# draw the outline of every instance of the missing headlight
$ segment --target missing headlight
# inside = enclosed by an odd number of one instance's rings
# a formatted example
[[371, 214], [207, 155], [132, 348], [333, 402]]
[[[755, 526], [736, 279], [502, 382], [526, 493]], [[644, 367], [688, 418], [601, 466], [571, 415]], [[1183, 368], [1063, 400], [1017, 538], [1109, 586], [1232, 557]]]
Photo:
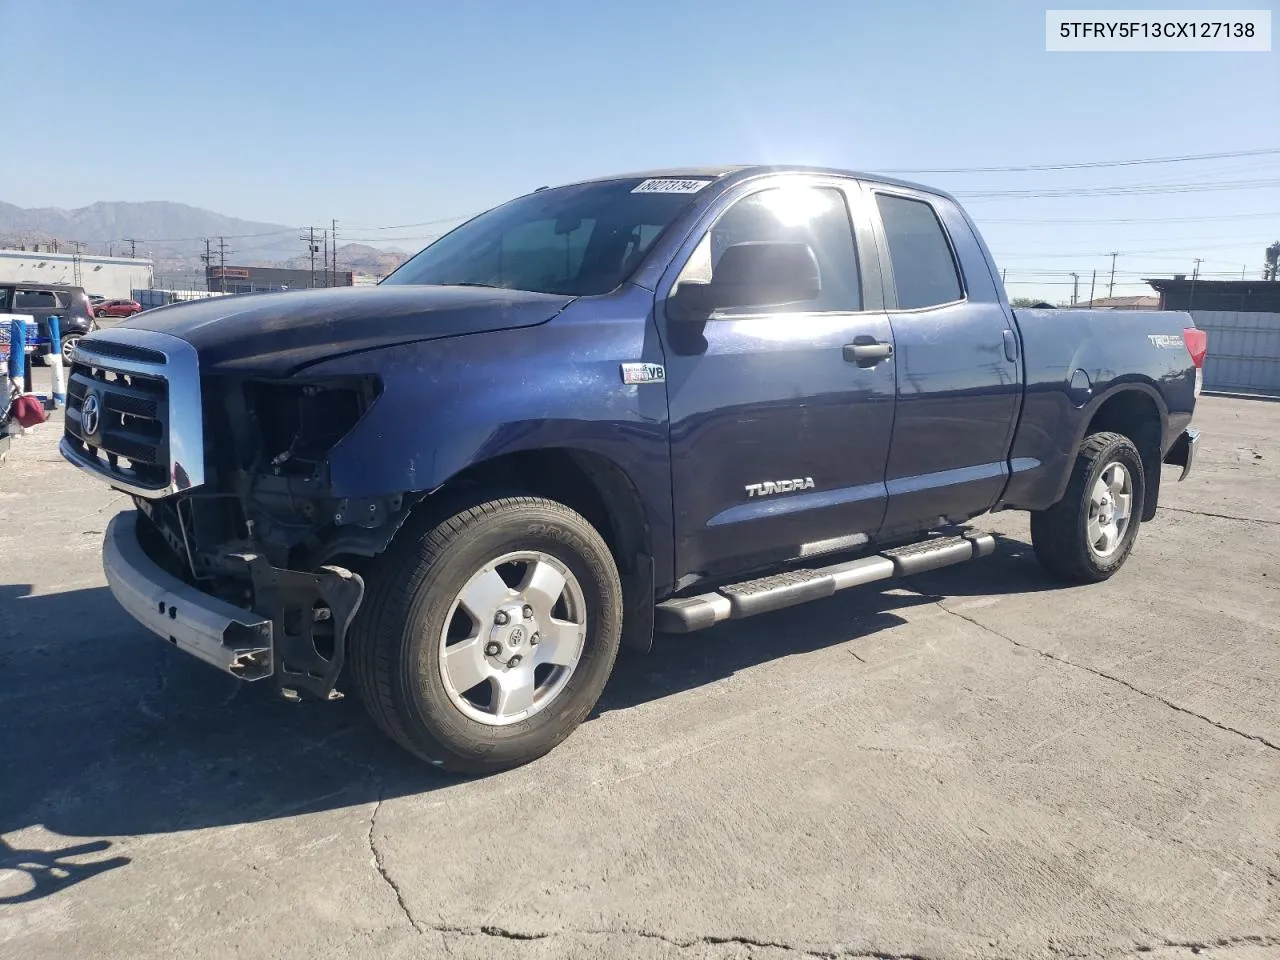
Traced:
[[289, 382], [246, 382], [245, 387], [246, 404], [257, 425], [260, 442], [260, 468], [276, 475], [311, 475], [335, 444], [349, 432], [369, 408], [380, 392], [380, 385], [374, 377], [303, 383]]

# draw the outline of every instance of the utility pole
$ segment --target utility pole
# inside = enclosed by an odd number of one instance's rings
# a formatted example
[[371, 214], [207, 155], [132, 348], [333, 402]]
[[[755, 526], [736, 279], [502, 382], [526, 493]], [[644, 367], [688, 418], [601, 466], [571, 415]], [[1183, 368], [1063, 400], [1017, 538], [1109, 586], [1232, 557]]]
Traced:
[[1092, 273], [1090, 289], [1089, 304], [1091, 308], [1093, 306], [1095, 286], [1096, 284], [1096, 267]]
[[333, 282], [335, 286], [338, 285], [338, 269], [337, 246], [337, 236], [336, 219], [331, 219], [332, 247], [333, 269]]
[[330, 273], [329, 238], [328, 230], [322, 231], [323, 237], [323, 250], [322, 265], [324, 276], [324, 286], [327, 288], [331, 286]]
[[1007, 267], [1002, 270], [1002, 284], [1007, 285]]
[[1111, 252], [1112, 263], [1108, 294], [1108, 298], [1112, 298], [1114, 287], [1115, 272], [1116, 264], [1116, 259], [1119, 255], [1118, 252]]
[[1079, 277], [1078, 273], [1073, 272], [1070, 274], [1073, 278], [1073, 290], [1071, 298], [1071, 303], [1074, 307], [1078, 302], [1078, 289]]
[[130, 244], [130, 258], [136, 258], [136, 245], [139, 240], [128, 238], [124, 238], [123, 242], [126, 242]]
[[1193, 258], [1193, 262], [1194, 264], [1192, 278], [1194, 282], [1198, 277], [1200, 265], [1204, 260], [1201, 258]]
[[219, 259], [220, 267], [219, 292], [225, 293], [226, 263], [226, 256], [227, 252], [225, 238], [221, 235], [218, 239], [219, 243]]
[[315, 240], [315, 226], [306, 228], [306, 233], [300, 234], [300, 239], [306, 241], [308, 246], [308, 254], [310, 262], [310, 280], [309, 287], [315, 288], [315, 256], [318, 250]]
[[204, 238], [205, 253], [199, 257], [206, 269], [206, 290], [212, 290], [210, 283], [209, 270], [213, 259], [211, 251], [211, 238]]

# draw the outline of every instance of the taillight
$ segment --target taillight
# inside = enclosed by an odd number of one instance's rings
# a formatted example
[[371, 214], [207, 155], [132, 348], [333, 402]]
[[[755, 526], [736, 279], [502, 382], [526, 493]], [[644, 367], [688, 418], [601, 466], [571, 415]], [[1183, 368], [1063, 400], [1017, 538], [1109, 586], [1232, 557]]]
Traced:
[[1189, 327], [1183, 329], [1183, 339], [1194, 365], [1198, 369], [1202, 367], [1207, 353], [1208, 333], [1195, 327]]
[[1208, 333], [1195, 327], [1188, 327], [1183, 330], [1184, 343], [1189, 353], [1195, 369], [1195, 378], [1193, 394], [1197, 399], [1201, 394], [1203, 383], [1203, 365], [1207, 352]]

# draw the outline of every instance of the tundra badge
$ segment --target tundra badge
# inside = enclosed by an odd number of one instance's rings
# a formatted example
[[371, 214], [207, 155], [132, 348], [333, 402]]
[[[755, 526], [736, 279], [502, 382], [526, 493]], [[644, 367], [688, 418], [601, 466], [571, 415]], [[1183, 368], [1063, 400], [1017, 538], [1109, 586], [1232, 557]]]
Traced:
[[764, 496], [779, 493], [791, 492], [809, 489], [813, 489], [815, 485], [811, 477], [772, 481], [749, 484], [745, 486], [748, 497]]
[[635, 363], [621, 363], [621, 375], [624, 383], [628, 384], [665, 383], [665, 367], [660, 364], [635, 362]]

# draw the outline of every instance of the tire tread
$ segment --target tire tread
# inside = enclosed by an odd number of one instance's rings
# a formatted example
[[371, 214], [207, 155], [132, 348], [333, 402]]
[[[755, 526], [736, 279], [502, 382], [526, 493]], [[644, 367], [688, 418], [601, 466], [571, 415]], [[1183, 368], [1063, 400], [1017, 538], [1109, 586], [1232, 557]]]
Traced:
[[[1094, 561], [1078, 530], [1080, 519], [1079, 512], [1086, 493], [1085, 488], [1097, 462], [1109, 449], [1128, 446], [1141, 470], [1141, 457], [1129, 438], [1116, 432], [1097, 432], [1087, 436], [1078, 450], [1067, 487], [1060, 501], [1044, 511], [1033, 511], [1031, 517], [1031, 532], [1034, 551], [1041, 564], [1052, 573], [1067, 580], [1079, 583], [1098, 582], [1111, 576], [1125, 561], [1136, 537], [1142, 510], [1142, 502], [1135, 504], [1131, 517], [1132, 534], [1126, 533], [1128, 543], [1123, 547], [1118, 561], [1103, 568]], [[1145, 495], [1145, 478], [1139, 473], [1137, 485]]]

